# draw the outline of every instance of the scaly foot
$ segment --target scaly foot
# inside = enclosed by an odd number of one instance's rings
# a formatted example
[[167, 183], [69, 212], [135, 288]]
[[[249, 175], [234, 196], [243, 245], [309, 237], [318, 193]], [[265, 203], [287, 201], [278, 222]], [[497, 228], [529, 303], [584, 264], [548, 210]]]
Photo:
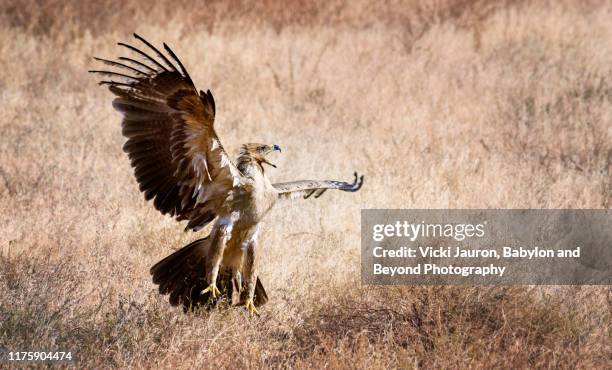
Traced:
[[245, 304], [245, 307], [251, 316], [254, 315], [259, 315], [259, 313], [256, 308], [252, 299], [248, 298]]
[[211, 298], [218, 298], [221, 294], [216, 285], [216, 283], [211, 283], [206, 289], [202, 290], [200, 294], [202, 295], [206, 293], [210, 292], [211, 296]]

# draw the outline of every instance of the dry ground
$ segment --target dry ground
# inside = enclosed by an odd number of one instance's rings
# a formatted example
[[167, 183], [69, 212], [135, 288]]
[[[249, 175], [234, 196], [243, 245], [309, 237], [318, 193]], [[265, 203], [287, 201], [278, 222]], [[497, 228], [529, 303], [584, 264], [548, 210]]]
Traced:
[[[138, 2], [96, 2], [85, 7], [75, 2], [4, 0], [0, 6], [0, 346], [14, 350], [73, 350], [80, 367], [305, 367], [310, 368], [475, 367], [610, 367], [610, 287], [361, 287], [359, 281], [359, 210], [365, 208], [607, 208], [612, 205], [612, 5], [603, 1], [419, 1], [357, 2], [349, 7], [338, 2], [220, 2], [177, 1], [170, 5], [141, 6]], [[121, 148], [120, 117], [111, 107], [111, 95], [85, 72], [93, 66], [91, 56], [113, 57], [121, 51], [114, 43], [128, 39], [134, 30], [157, 43], [167, 41], [184, 61], [198, 87], [213, 90], [217, 103], [217, 129], [227, 148], [234, 150], [244, 141], [276, 142], [285, 149], [270, 177], [277, 181], [305, 178], [350, 178], [354, 169], [366, 174], [366, 183], [359, 194], [329, 193], [319, 200], [286, 203], [273, 211], [262, 229], [263, 263], [260, 273], [272, 299], [258, 318], [249, 319], [241, 309], [186, 316], [158, 296], [147, 272], [151, 264], [197, 237], [143, 201]]]

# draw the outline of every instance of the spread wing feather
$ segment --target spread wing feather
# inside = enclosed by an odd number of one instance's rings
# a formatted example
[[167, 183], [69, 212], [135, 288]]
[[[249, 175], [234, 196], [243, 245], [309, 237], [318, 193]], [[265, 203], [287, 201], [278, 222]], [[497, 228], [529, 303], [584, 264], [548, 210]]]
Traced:
[[95, 58], [106, 65], [122, 71], [95, 70], [90, 71], [110, 78], [99, 83], [109, 86], [110, 91], [117, 96], [113, 102], [113, 107], [123, 114], [122, 133], [128, 139], [123, 148], [128, 155], [141, 191], [147, 200], [153, 200], [155, 207], [163, 214], [169, 214], [179, 220], [189, 220], [186, 229], [197, 230], [213, 220], [234, 186], [241, 185], [241, 175], [224, 150], [214, 129], [215, 103], [210, 91], [198, 93], [184, 66], [168, 46], [163, 44], [169, 58], [140, 36], [133, 35], [146, 45], [158, 59], [135, 47], [124, 43], [118, 44], [131, 51], [138, 60], [121, 56], [117, 61]]
[[330, 189], [335, 189], [350, 192], [355, 192], [359, 190], [363, 183], [363, 175], [359, 176], [355, 171], [354, 175], [355, 177], [353, 183], [329, 180], [320, 181], [312, 180], [305, 180], [272, 184], [278, 193], [280, 198], [293, 198], [293, 199], [301, 197], [307, 199], [313, 196], [317, 198]]

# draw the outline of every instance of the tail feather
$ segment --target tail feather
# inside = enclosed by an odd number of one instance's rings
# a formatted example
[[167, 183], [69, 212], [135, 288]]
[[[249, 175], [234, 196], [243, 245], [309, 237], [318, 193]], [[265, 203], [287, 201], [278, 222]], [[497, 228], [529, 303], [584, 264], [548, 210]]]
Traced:
[[[153, 283], [159, 284], [167, 280], [172, 275], [178, 271], [183, 271], [186, 258], [193, 254], [197, 247], [205, 242], [209, 238], [202, 238], [204, 239], [199, 239], [185, 246], [168, 256], [164, 258], [151, 267], [150, 272], [153, 279]], [[201, 255], [204, 258], [203, 252]]]
[[263, 305], [268, 301], [268, 297], [266, 292], [259, 278], [258, 278], [256, 283], [255, 292], [254, 303], [256, 307]]
[[169, 298], [169, 303], [173, 306], [177, 306], [180, 302], [181, 304], [181, 296], [184, 290], [183, 284], [178, 284], [177, 289], [175, 289], [170, 293]]
[[[185, 309], [193, 309], [199, 304], [206, 303], [208, 299], [207, 295], [200, 296], [199, 292], [205, 288], [206, 284], [205, 278], [206, 274], [204, 261], [205, 259], [205, 244], [208, 238], [203, 238], [195, 241], [189, 244], [158, 262], [150, 270], [153, 282], [159, 285], [159, 290], [160, 294], [170, 294], [169, 301], [172, 306], [183, 305]], [[197, 290], [197, 295], [191, 292]]]
[[169, 267], [163, 275], [160, 274], [160, 278], [163, 279], [159, 284], [159, 292], [162, 294], [168, 294], [178, 289], [181, 284], [185, 284], [190, 281], [194, 281], [198, 278], [205, 278], [204, 258], [200, 256], [202, 253], [194, 247], [190, 253], [183, 256], [177, 256], [175, 260], [175, 265]]
[[[156, 263], [150, 270], [154, 284], [158, 284], [160, 294], [169, 294], [169, 303], [173, 306], [182, 305], [185, 311], [192, 311], [200, 305], [211, 309], [218, 302], [209, 300], [209, 293], [200, 294], [207, 287], [205, 265], [207, 238], [199, 239], [187, 245]], [[244, 304], [245, 300], [246, 287], [242, 286], [238, 294], [240, 301], [236, 303], [233, 299], [235, 288], [231, 274], [229, 272], [219, 274], [216, 285], [221, 289], [222, 295], [228, 298], [234, 304]], [[257, 278], [254, 301], [255, 306], [261, 306], [267, 302], [268, 298], [261, 281]]]
[[[246, 283], [243, 283], [241, 290], [234, 295], [236, 288], [236, 284], [231, 284], [230, 287], [232, 290], [230, 295], [232, 298], [232, 305], [244, 305], [246, 302], [248, 293]], [[261, 306], [268, 302], [268, 297], [266, 292], [261, 281], [258, 277], [256, 282], [255, 291], [253, 302], [256, 307]]]

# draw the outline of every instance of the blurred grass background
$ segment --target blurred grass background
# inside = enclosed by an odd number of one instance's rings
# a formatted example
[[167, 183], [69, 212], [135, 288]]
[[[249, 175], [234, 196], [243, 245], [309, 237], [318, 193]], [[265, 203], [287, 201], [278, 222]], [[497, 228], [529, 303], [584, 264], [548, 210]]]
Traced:
[[[0, 297], [0, 347], [12, 350], [73, 350], [79, 367], [288, 367], [309, 368], [504, 367], [607, 368], [610, 360], [610, 287], [360, 287], [359, 209], [364, 208], [609, 208], [612, 200], [612, 79], [612, 6], [606, 1], [313, 1], [206, 1], [184, 0], [143, 5], [137, 1], [75, 1], [5, 0], [0, 3]], [[284, 150], [270, 176], [274, 181], [314, 178], [350, 179], [354, 169], [366, 174], [365, 186], [358, 194], [326, 194], [322, 199], [281, 204], [263, 224], [261, 276], [271, 298], [259, 318], [249, 319], [240, 309], [187, 316], [169, 306], [153, 287], [147, 270], [154, 262], [197, 237], [144, 202], [121, 147], [120, 116], [111, 108], [111, 95], [85, 72], [95, 64], [91, 56], [112, 57], [125, 53], [115, 42], [130, 41], [134, 31], [157, 44], [166, 41], [183, 61], [199, 89], [211, 88], [217, 103], [216, 127], [226, 148], [234, 154], [241, 142], [278, 142]]]

